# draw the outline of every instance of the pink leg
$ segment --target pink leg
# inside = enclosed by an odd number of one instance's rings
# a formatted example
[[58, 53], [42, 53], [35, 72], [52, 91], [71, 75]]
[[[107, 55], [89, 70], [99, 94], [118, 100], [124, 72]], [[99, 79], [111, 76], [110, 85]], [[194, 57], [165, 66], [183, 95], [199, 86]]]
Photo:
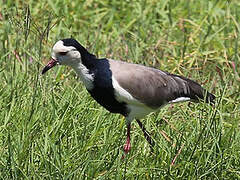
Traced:
[[124, 146], [124, 151], [126, 155], [130, 150], [131, 148], [130, 139], [130, 131], [131, 125], [129, 124], [131, 123], [127, 124], [127, 135], [126, 144]]

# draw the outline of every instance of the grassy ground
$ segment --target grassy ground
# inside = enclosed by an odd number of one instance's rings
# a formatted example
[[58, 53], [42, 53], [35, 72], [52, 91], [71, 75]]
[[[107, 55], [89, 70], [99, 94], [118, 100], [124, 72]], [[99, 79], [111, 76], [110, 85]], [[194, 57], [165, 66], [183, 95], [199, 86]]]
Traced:
[[[210, 1], [184, 0], [151, 0], [140, 1], [98, 0], [80, 1], [60, 0], [24, 1], [2, 0], [0, 7], [0, 153], [0, 179], [135, 179], [236, 179], [240, 178], [240, 123], [239, 72], [240, 63], [239, 58], [240, 4], [238, 0], [215, 0]], [[126, 158], [122, 160], [126, 129], [124, 119], [119, 115], [111, 114], [97, 104], [88, 94], [82, 84], [78, 82], [75, 73], [66, 67], [60, 67], [48, 72], [46, 76], [41, 76], [40, 72], [50, 57], [50, 51], [53, 44], [59, 39], [71, 36], [76, 38], [93, 53], [100, 57], [106, 57], [144, 64], [178, 74], [190, 77], [198, 82], [216, 95], [217, 99], [215, 107], [210, 107], [202, 103], [196, 104], [183, 103], [165, 107], [158, 113], [153, 113], [142, 120], [146, 127], [151, 133], [157, 144], [152, 155], [150, 149], [140, 129], [134, 121], [132, 131], [132, 150]]]

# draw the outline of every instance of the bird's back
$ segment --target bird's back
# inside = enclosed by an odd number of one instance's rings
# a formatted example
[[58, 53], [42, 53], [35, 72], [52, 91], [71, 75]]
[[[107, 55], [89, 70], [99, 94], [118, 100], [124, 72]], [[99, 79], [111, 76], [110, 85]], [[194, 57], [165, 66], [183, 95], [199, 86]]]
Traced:
[[187, 100], [198, 101], [198, 99], [204, 99], [205, 95], [207, 101], [213, 101], [215, 97], [202, 88], [199, 84], [187, 78], [176, 75], [171, 74], [157, 69], [135, 64], [123, 62], [121, 61], [109, 60], [110, 68], [114, 77], [118, 82], [121, 87], [131, 94], [134, 98], [152, 108], [158, 108], [163, 105], [167, 103], [173, 102], [178, 99], [183, 100]]

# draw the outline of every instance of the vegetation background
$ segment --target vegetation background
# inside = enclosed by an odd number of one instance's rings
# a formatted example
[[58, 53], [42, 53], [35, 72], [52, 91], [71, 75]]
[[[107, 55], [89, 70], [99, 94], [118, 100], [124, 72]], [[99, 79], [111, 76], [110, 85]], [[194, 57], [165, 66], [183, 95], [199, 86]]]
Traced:
[[[134, 1], [126, 0], [90, 0], [84, 1], [62, 0], [29, 0], [25, 1], [15, 0], [1, 0], [0, 9], [0, 162], [0, 179], [166, 179], [240, 179], [240, 93], [239, 62], [240, 0], [150, 0]], [[122, 160], [126, 129], [123, 116], [111, 114], [97, 104], [89, 95], [72, 70], [66, 67], [57, 67], [43, 76], [39, 73], [51, 56], [51, 48], [57, 40], [71, 36], [77, 39], [91, 52], [100, 57], [105, 57], [143, 64], [181, 75], [187, 76], [195, 80], [217, 96], [215, 108], [202, 103], [197, 104], [189, 103], [177, 104], [163, 108], [160, 112], [151, 114], [142, 120], [146, 127], [151, 133], [156, 143], [156, 147], [152, 153], [140, 129], [134, 121], [132, 131], [132, 151]]]

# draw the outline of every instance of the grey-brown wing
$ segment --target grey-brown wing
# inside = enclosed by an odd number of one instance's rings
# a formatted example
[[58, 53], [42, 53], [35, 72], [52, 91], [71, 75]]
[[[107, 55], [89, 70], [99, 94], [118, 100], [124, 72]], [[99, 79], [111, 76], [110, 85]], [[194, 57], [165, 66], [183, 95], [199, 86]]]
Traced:
[[181, 97], [187, 97], [192, 100], [198, 100], [198, 98], [204, 98], [204, 89], [197, 83], [189, 79], [158, 70], [158, 69], [151, 68], [140, 65], [122, 62], [123, 61], [117, 61], [109, 60], [110, 67], [115, 78], [118, 82], [120, 86], [130, 93], [134, 98], [143, 103], [153, 108], [157, 108], [162, 105]]

